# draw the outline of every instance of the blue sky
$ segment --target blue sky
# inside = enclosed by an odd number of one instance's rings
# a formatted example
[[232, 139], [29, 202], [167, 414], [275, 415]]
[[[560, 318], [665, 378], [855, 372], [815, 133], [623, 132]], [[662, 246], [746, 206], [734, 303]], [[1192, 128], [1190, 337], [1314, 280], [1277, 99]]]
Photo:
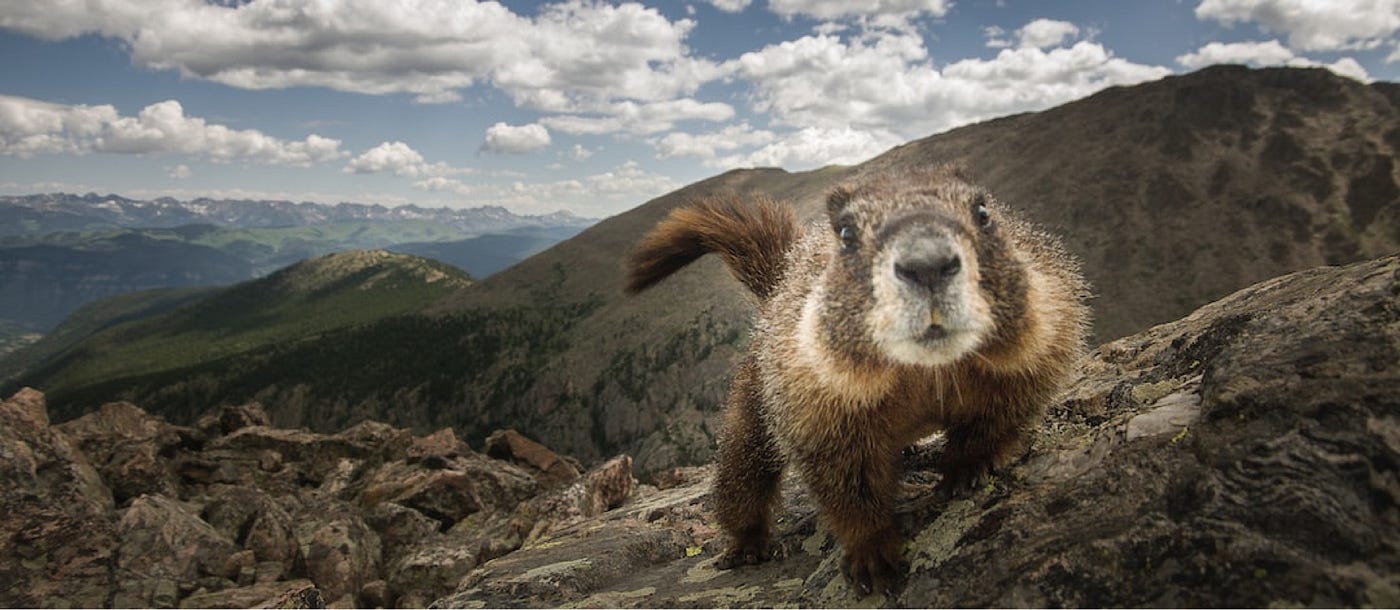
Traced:
[[1400, 0], [1195, 0], [1187, 2], [1017, 2], [1013, 0], [708, 0], [636, 3], [439, 0], [86, 0], [0, 0], [0, 193], [99, 192], [137, 197], [236, 197], [465, 207], [499, 204], [520, 213], [572, 212], [596, 218], [617, 213], [686, 184], [734, 167], [779, 166], [793, 171], [860, 161], [903, 142], [997, 116], [1052, 107], [1112, 85], [1137, 83], [1218, 63], [1322, 66], [1363, 81], [1400, 79]]

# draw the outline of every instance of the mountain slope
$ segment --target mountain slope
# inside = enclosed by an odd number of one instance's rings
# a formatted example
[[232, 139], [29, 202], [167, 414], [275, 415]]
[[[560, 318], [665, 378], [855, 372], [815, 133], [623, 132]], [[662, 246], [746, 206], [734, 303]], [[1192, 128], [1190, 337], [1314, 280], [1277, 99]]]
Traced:
[[250, 278], [253, 270], [245, 260], [207, 246], [153, 238], [138, 234], [120, 234], [87, 242], [81, 248], [51, 245], [0, 248], [0, 310], [5, 318], [18, 321], [45, 331], [62, 321], [66, 315], [85, 303], [119, 294], [152, 288], [228, 284]]
[[[343, 329], [408, 312], [471, 283], [471, 279], [456, 268], [435, 261], [383, 251], [353, 251], [306, 260], [264, 278], [233, 286], [169, 312], [112, 325], [57, 353], [24, 374], [25, 383], [38, 383], [58, 395], [72, 397], [71, 406], [86, 404], [85, 395], [102, 402], [102, 394], [146, 378], [235, 357], [271, 346], [291, 345]], [[77, 414], [82, 408], [69, 408], [66, 413]]]
[[[814, 217], [830, 186], [865, 173], [956, 161], [1001, 198], [1065, 239], [1065, 247], [1081, 257], [1095, 289], [1096, 332], [1100, 341], [1144, 329], [1260, 279], [1302, 268], [1384, 255], [1400, 249], [1400, 201], [1394, 157], [1400, 146], [1400, 87], [1387, 83], [1365, 85], [1319, 70], [1222, 67], [1127, 88], [1115, 88], [1058, 108], [972, 125], [902, 146], [861, 165], [794, 174], [772, 169], [728, 172], [650, 201], [437, 303], [426, 317], [392, 318], [226, 365], [222, 371], [132, 384], [110, 383], [71, 403], [46, 386], [56, 407], [74, 414], [120, 394], [164, 414], [197, 384], [205, 404], [261, 399], [279, 425], [329, 429], [362, 415], [401, 425], [453, 424], [474, 444], [492, 427], [515, 427], [563, 451], [592, 461], [624, 450], [636, 456], [641, 472], [709, 459], [716, 417], [733, 365], [743, 351], [752, 308], [740, 287], [712, 256], [700, 261], [637, 298], [622, 298], [621, 258], [640, 235], [678, 205], [714, 193], [760, 194], [792, 202], [802, 217]], [[392, 340], [402, 347], [388, 364], [374, 350]], [[346, 358], [370, 364], [357, 374], [336, 369]], [[295, 362], [305, 373], [280, 371]]]

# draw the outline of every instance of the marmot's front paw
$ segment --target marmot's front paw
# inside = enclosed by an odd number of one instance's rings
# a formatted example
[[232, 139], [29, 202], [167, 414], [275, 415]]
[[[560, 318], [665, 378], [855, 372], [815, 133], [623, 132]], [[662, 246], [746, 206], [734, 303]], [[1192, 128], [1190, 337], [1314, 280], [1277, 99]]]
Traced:
[[882, 535], [877, 535], [859, 544], [846, 548], [842, 564], [842, 573], [848, 582], [856, 591], [862, 597], [878, 590], [891, 597], [902, 578], [904, 571], [901, 551], [902, 541], [899, 535], [892, 531]]
[[767, 560], [772, 556], [767, 541], [757, 540], [751, 540], [743, 543], [733, 544], [720, 556], [715, 565], [719, 570], [726, 570], [745, 565], [754, 565]]
[[991, 469], [989, 465], [984, 463], [964, 463], [944, 466], [942, 479], [935, 488], [936, 493], [944, 499], [965, 498], [971, 495], [988, 484], [991, 479]]

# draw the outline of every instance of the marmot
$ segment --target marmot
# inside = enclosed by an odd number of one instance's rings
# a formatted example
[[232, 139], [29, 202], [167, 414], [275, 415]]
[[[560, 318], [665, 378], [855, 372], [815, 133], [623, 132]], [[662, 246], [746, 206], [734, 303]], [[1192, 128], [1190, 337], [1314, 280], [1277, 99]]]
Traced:
[[969, 183], [956, 168], [945, 166], [929, 170], [883, 174], [835, 188], [827, 198], [827, 219], [800, 227], [789, 206], [766, 200], [746, 202], [734, 197], [706, 200], [675, 210], [640, 241], [629, 258], [629, 294], [644, 290], [709, 251], [720, 254], [735, 276], [761, 300], [749, 353], [738, 367], [727, 402], [717, 458], [715, 497], [718, 518], [731, 542], [718, 563], [721, 569], [765, 560], [782, 468], [793, 463], [844, 550], [842, 574], [865, 595], [880, 585], [888, 592], [902, 572], [901, 539], [892, 519], [901, 450], [939, 429], [946, 435], [940, 492], [960, 494], [984, 485], [990, 472], [1021, 456], [1034, 426], [1083, 353], [1088, 329], [1087, 287], [1076, 262], [1055, 239], [1015, 217], [986, 190]]

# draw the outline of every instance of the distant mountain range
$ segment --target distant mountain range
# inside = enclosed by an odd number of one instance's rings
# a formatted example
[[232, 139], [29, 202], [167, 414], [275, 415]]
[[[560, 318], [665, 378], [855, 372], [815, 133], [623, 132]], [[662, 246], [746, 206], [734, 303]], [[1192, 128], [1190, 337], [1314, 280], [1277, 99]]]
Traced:
[[436, 258], [483, 278], [573, 235], [595, 221], [564, 212], [540, 216], [519, 216], [497, 206], [462, 209], [381, 206], [344, 203], [332, 206], [311, 203], [199, 199], [183, 202], [167, 198], [143, 201], [114, 196], [52, 194], [0, 197], [0, 356], [53, 328], [62, 318], [88, 302], [130, 292], [165, 287], [226, 285], [257, 277], [307, 258], [348, 250], [382, 248]]
[[[1400, 84], [1363, 84], [1318, 69], [1213, 68], [1132, 87], [1115, 87], [1062, 107], [989, 121], [905, 144], [861, 165], [795, 173], [774, 169], [736, 170], [702, 181], [619, 214], [480, 282], [423, 301], [407, 311], [282, 343], [263, 344], [159, 372], [122, 368], [135, 353], [103, 352], [98, 338], [73, 340], [62, 352], [15, 370], [0, 396], [25, 383], [47, 391], [52, 411], [71, 418], [109, 400], [128, 399], [181, 422], [189, 406], [261, 400], [278, 425], [333, 430], [367, 417], [427, 431], [449, 424], [475, 446], [494, 428], [514, 427], [558, 450], [592, 461], [623, 451], [636, 457], [639, 472], [708, 461], [729, 376], [744, 348], [753, 304], [719, 262], [707, 257], [636, 298], [622, 297], [621, 261], [638, 237], [677, 206], [714, 194], [762, 195], [791, 203], [800, 217], [816, 217], [831, 186], [866, 174], [955, 162], [1011, 206], [1063, 238], [1067, 248], [1081, 258], [1094, 290], [1095, 334], [1103, 342], [1176, 318], [1245, 286], [1295, 270], [1373, 258], [1400, 251]], [[168, 325], [142, 317], [120, 323], [123, 341], [155, 341]], [[201, 341], [180, 333], [168, 349], [201, 350]], [[82, 379], [67, 371], [76, 369], [111, 372]], [[260, 308], [276, 308], [281, 298], [248, 301]]]
[[495, 233], [523, 227], [586, 227], [596, 220], [579, 217], [565, 210], [541, 216], [517, 215], [498, 205], [462, 209], [446, 208], [425, 208], [414, 205], [390, 207], [374, 204], [341, 203], [333, 205], [273, 200], [198, 199], [182, 201], [171, 198], [136, 200], [114, 195], [56, 193], [18, 196], [0, 196], [0, 236], [40, 235], [61, 231], [85, 231], [116, 228], [166, 228], [204, 224], [220, 227], [248, 228], [295, 227], [354, 222], [387, 222], [424, 221], [449, 226], [461, 232], [475, 234]]

